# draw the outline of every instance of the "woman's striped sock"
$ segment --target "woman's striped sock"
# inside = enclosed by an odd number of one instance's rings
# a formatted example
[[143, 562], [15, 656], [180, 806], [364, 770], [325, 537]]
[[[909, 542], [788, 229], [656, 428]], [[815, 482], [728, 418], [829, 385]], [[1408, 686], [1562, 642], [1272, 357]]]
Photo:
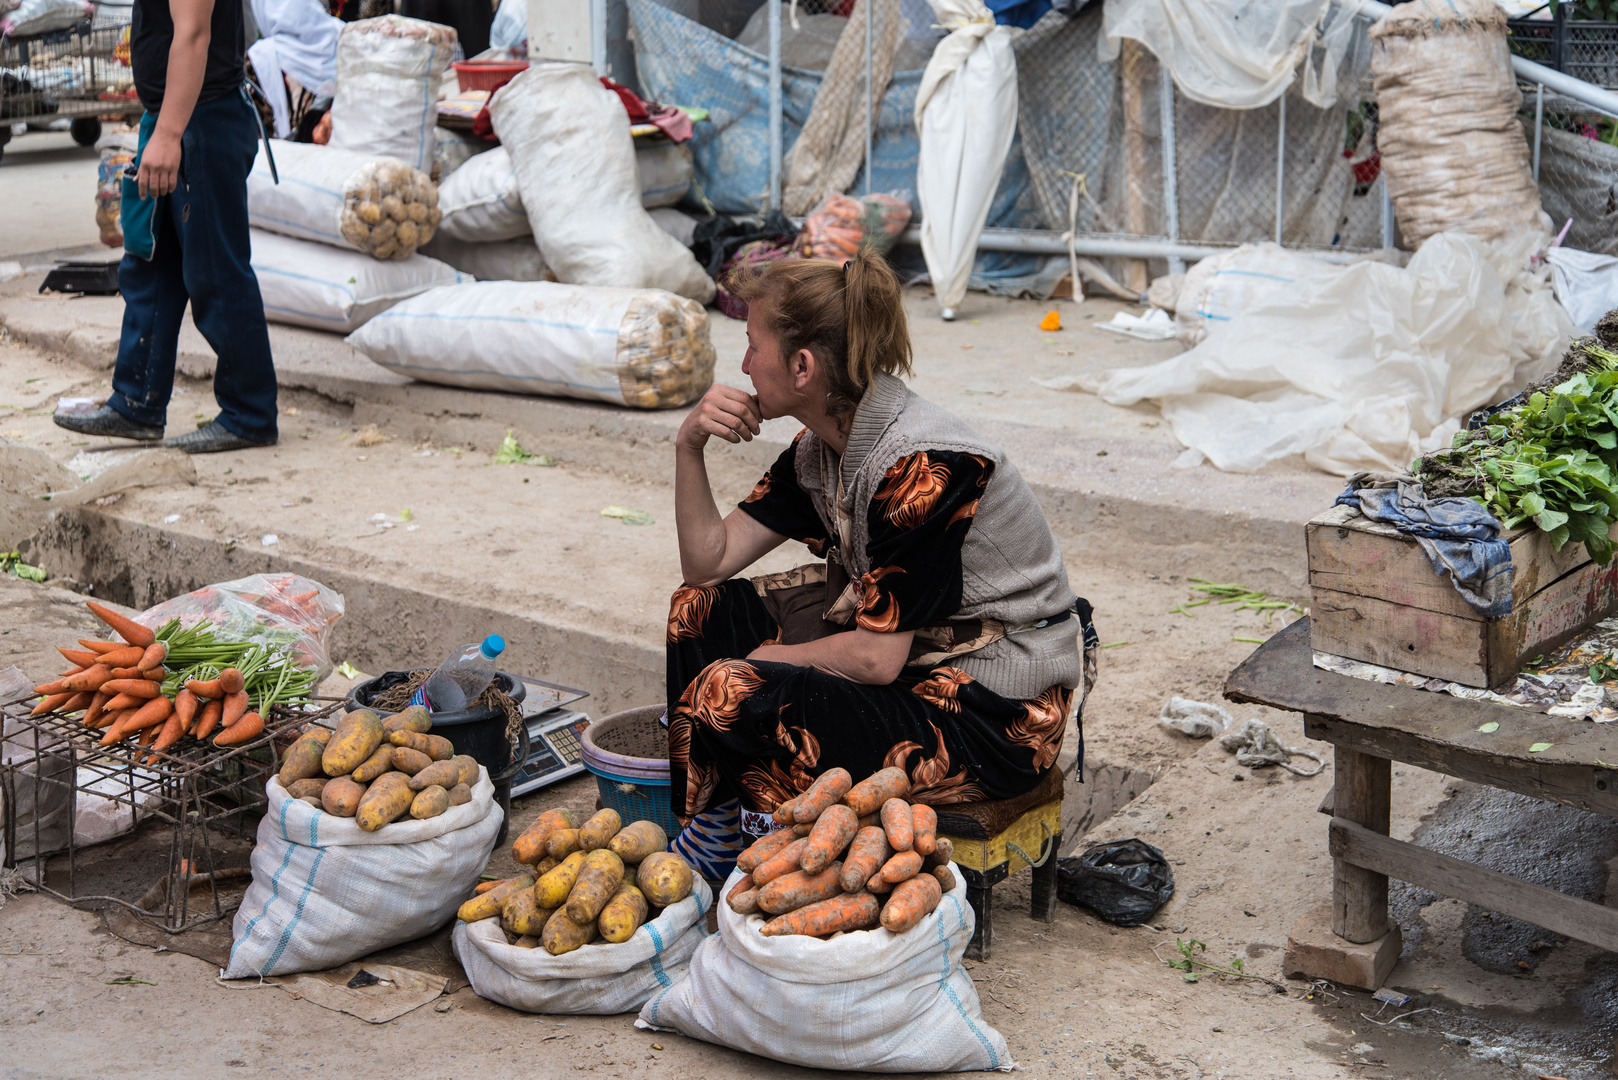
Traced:
[[735, 868], [736, 859], [747, 844], [740, 828], [740, 805], [737, 799], [711, 807], [693, 817], [690, 824], [674, 839], [670, 849], [686, 860], [698, 874], [708, 881], [724, 881]]

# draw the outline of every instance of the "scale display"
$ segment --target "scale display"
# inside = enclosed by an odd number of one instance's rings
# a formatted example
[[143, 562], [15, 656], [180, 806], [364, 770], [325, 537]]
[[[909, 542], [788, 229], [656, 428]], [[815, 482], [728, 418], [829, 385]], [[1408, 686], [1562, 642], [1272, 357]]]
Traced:
[[590, 724], [590, 718], [581, 712], [567, 709], [553, 709], [536, 716], [527, 718], [530, 746], [529, 758], [512, 780], [512, 796], [516, 797], [574, 775], [584, 770], [580, 740], [583, 732]]

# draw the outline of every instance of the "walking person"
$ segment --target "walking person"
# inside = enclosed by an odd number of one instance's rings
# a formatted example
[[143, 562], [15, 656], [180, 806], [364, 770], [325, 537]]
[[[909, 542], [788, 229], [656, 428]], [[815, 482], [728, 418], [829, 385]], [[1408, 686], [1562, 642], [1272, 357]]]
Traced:
[[131, 35], [131, 63], [136, 90], [143, 107], [136, 177], [124, 184], [122, 211], [126, 252], [119, 267], [119, 285], [126, 304], [111, 397], [94, 413], [57, 415], [56, 424], [78, 433], [153, 442], [162, 440], [175, 371], [177, 342], [189, 302], [196, 327], [218, 356], [213, 389], [221, 411], [214, 419], [163, 444], [194, 454], [272, 445], [277, 441], [277, 388], [260, 291], [251, 267], [246, 188], [259, 136], [258, 120], [244, 90], [245, 27], [241, 0], [134, 0]]

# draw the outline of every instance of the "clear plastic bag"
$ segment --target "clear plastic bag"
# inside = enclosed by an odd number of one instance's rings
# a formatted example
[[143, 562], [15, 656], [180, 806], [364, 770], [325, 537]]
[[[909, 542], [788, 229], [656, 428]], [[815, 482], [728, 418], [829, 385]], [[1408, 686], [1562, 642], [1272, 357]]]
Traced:
[[909, 224], [912, 215], [911, 192], [899, 190], [885, 193], [873, 193], [860, 199], [838, 193], [829, 194], [806, 218], [798, 239], [798, 250], [807, 257], [840, 260], [851, 259], [861, 247], [870, 247], [880, 254], [885, 254]]
[[331, 625], [343, 614], [345, 605], [342, 595], [312, 580], [292, 573], [257, 575], [205, 587], [154, 606], [134, 618], [137, 622], [154, 630], [176, 617], [185, 628], [206, 620], [214, 625], [217, 638], [290, 646], [297, 664], [317, 670], [317, 682], [328, 674], [332, 666], [327, 646]]

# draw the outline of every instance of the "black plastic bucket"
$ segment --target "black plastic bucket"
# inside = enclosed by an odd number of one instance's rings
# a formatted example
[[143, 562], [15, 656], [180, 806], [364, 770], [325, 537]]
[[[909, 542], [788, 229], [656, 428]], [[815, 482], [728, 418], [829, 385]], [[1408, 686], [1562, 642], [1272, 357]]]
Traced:
[[[467, 754], [475, 758], [494, 777], [505, 771], [513, 759], [513, 749], [506, 735], [507, 717], [503, 711], [484, 707], [476, 707], [459, 711], [431, 713], [432, 733], [447, 738], [453, 745], [457, 754]], [[352, 708], [373, 708], [370, 702], [375, 695], [408, 680], [412, 673], [408, 671], [391, 671], [356, 686], [348, 697]], [[520, 705], [526, 694], [526, 686], [521, 680], [507, 673], [497, 672], [493, 683]], [[392, 715], [392, 711], [376, 710], [380, 716]]]

